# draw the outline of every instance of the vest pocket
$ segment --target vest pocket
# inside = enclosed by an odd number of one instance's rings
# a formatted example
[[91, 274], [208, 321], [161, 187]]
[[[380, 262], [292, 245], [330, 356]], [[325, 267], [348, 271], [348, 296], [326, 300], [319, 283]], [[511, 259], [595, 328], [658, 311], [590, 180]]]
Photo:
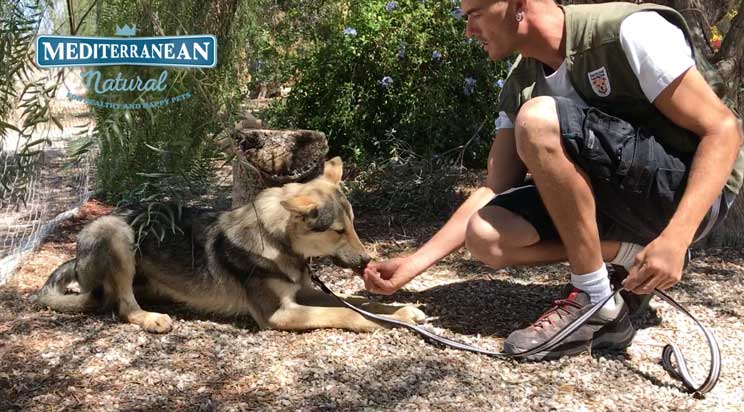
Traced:
[[620, 189], [634, 199], [638, 207], [644, 209], [647, 216], [652, 217], [651, 221], [666, 224], [673, 214], [683, 193], [687, 177], [687, 168], [685, 163], [678, 158], [668, 153], [653, 137], [646, 134], [643, 130], [639, 129], [638, 133], [622, 147], [620, 166], [617, 174], [620, 181]]
[[581, 166], [587, 171], [591, 178], [607, 182], [612, 181], [620, 165], [620, 153], [624, 142], [628, 140], [628, 132], [624, 122], [593, 108], [588, 108], [583, 127], [583, 141], [581, 147], [581, 155], [587, 164]]
[[620, 189], [626, 191], [645, 197], [649, 195], [656, 171], [656, 166], [654, 160], [654, 152], [653, 147], [656, 141], [651, 137], [644, 136], [639, 130], [633, 137], [627, 140], [621, 149], [621, 159], [617, 174], [620, 179]]
[[597, 136], [592, 129], [588, 129], [585, 134], [582, 150], [582, 156], [587, 160], [586, 170], [590, 173], [592, 178], [599, 179], [605, 181], [609, 181], [612, 175], [613, 163], [603, 144], [600, 140], [603, 136]]

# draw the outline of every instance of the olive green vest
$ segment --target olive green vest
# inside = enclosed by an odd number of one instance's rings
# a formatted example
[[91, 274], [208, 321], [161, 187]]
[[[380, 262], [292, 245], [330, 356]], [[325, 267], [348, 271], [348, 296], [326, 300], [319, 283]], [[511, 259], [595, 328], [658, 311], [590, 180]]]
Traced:
[[[693, 154], [700, 140], [691, 132], [676, 125], [664, 116], [645, 96], [638, 80], [630, 66], [619, 39], [620, 26], [624, 19], [635, 12], [644, 11], [655, 11], [682, 30], [691, 45], [690, 31], [683, 17], [676, 11], [670, 8], [653, 4], [636, 5], [629, 3], [606, 3], [602, 4], [564, 6], [565, 26], [566, 69], [571, 82], [577, 92], [588, 105], [647, 129], [662, 145], [683, 154]], [[542, 63], [534, 59], [519, 56], [511, 69], [499, 97], [499, 111], [504, 111], [513, 120], [522, 104], [531, 98], [538, 76], [543, 74]], [[725, 88], [723, 82], [714, 69], [693, 47], [693, 53], [698, 69], [720, 97]], [[737, 194], [741, 188], [744, 172], [744, 146], [742, 146], [726, 187]]]

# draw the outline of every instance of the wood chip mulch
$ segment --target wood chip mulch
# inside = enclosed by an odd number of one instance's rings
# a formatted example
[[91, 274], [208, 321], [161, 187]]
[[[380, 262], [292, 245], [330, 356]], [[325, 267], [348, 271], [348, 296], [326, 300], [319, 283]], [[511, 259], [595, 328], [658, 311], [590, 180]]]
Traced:
[[[653, 314], [637, 321], [640, 328], [632, 345], [624, 354], [587, 354], [552, 362], [528, 363], [498, 360], [430, 345], [408, 331], [397, 329], [364, 334], [333, 330], [298, 333], [259, 330], [249, 318], [218, 318], [192, 313], [180, 306], [149, 308], [167, 312], [175, 319], [174, 331], [165, 335], [146, 334], [136, 326], [120, 323], [112, 313], [86, 314], [62, 314], [34, 306], [30, 298], [56, 266], [73, 256], [75, 235], [86, 222], [109, 211], [106, 205], [89, 201], [80, 216], [62, 225], [24, 264], [12, 280], [0, 288], [0, 411], [470, 411], [741, 411], [744, 404], [744, 364], [740, 351], [744, 336], [744, 253], [739, 250], [696, 251], [682, 282], [670, 292], [716, 333], [723, 355], [723, 373], [718, 387], [703, 400], [683, 393], [681, 384], [670, 377], [659, 364], [661, 348], [671, 339], [683, 348], [694, 376], [701, 380], [707, 370], [707, 347], [690, 322], [656, 299]], [[493, 271], [469, 259], [466, 253], [454, 254], [394, 296], [374, 299], [417, 304], [429, 315], [428, 327], [445, 336], [497, 350], [511, 331], [529, 324], [557, 298], [569, 273], [565, 265]], [[359, 231], [378, 256], [387, 257], [411, 251], [428, 237], [437, 225], [424, 229], [409, 227], [403, 236], [400, 231], [374, 230], [374, 220], [361, 221]], [[323, 276], [336, 291], [364, 293], [362, 281], [339, 269], [319, 264]]]

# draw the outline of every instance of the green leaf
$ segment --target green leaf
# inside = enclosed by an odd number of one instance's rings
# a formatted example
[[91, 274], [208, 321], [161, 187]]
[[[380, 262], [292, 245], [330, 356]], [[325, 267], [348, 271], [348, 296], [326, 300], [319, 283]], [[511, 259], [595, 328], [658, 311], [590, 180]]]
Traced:
[[96, 144], [95, 140], [90, 140], [86, 141], [79, 145], [71, 145], [70, 149], [71, 149], [68, 156], [75, 158], [78, 158], [88, 153], [92, 147]]
[[167, 151], [153, 146], [147, 143], [144, 143], [145, 146], [150, 149], [156, 152], [160, 153], [164, 153]]
[[0, 130], [3, 129], [10, 129], [15, 131], [19, 133], [22, 131], [15, 126], [9, 123], [3, 122], [5, 121], [0, 120]]
[[64, 128], [60, 121], [55, 117], [50, 115], [49, 117], [52, 121], [57, 127], [61, 132], [62, 130], [63, 132]]
[[51, 140], [47, 138], [43, 138], [41, 139], [37, 139], [33, 141], [28, 143], [23, 146], [24, 150], [29, 148], [43, 144], [51, 144]]

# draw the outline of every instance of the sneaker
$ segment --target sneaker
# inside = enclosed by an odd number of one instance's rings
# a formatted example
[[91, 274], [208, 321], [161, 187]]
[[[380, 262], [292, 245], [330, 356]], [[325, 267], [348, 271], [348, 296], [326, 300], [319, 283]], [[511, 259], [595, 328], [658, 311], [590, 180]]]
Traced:
[[[594, 314], [589, 320], [570, 335], [555, 348], [525, 357], [524, 359], [536, 361], [556, 359], [566, 355], [572, 355], [592, 350], [622, 350], [629, 346], [634, 336], [635, 331], [630, 321], [627, 308], [621, 296], [617, 295], [615, 299], [616, 306], [611, 310], [604, 307]], [[512, 332], [504, 342], [504, 351], [508, 353], [520, 353], [535, 347], [547, 341], [557, 334], [563, 328], [588, 311], [592, 307], [589, 296], [584, 292], [574, 288], [566, 299], [562, 299], [554, 302], [554, 306], [542, 315], [529, 327]]]

